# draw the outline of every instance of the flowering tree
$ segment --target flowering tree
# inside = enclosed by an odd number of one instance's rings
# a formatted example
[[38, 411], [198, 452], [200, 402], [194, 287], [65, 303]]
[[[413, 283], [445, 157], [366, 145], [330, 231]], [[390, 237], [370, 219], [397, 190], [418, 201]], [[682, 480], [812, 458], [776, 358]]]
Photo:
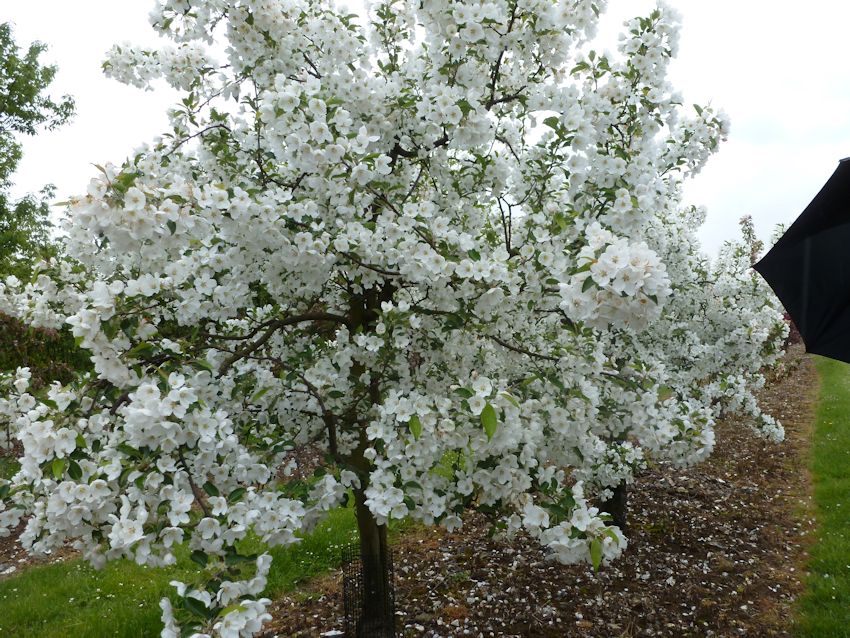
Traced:
[[[764, 386], [763, 371], [777, 365], [783, 353], [783, 344], [790, 328], [784, 319], [783, 308], [767, 283], [751, 267], [765, 246], [754, 234], [751, 217], [745, 216], [740, 221], [742, 235], [740, 240], [727, 241], [709, 270], [712, 283], [706, 303], [708, 321], [705, 340], [713, 346], [711, 354], [696, 358], [706, 370], [712, 370], [706, 376], [710, 383], [702, 385], [704, 392], [710, 394], [718, 415], [728, 413], [741, 413], [752, 417], [755, 430], [766, 438], [775, 442], [784, 440], [784, 429], [774, 418], [761, 410], [752, 392]], [[726, 367], [718, 364], [718, 350], [724, 353], [723, 359], [733, 365]], [[707, 357], [714, 359], [712, 363], [704, 362]]]
[[[118, 168], [107, 165], [69, 209], [67, 260], [44, 266], [32, 282], [0, 285], [0, 308], [39, 325], [68, 324], [91, 355], [94, 373], [34, 397], [23, 370], [8, 381], [15, 431], [25, 450], [20, 472], [1, 489], [0, 527], [29, 516], [21, 542], [36, 552], [71, 542], [94, 564], [123, 556], [151, 566], [173, 563], [175, 545], [185, 542], [210, 577], [204, 583], [177, 584], [181, 609], [163, 599], [164, 635], [252, 635], [268, 617], [262, 593], [270, 558], [247, 554], [245, 540], [256, 537], [269, 546], [291, 543], [353, 495], [365, 573], [364, 622], [387, 630], [392, 621], [374, 604], [388, 587], [386, 522], [404, 516], [454, 529], [470, 507], [485, 511], [509, 534], [523, 528], [563, 562], [611, 560], [626, 546], [622, 532], [584, 498], [583, 483], [639, 461], [643, 446], [680, 460], [703, 448], [709, 427], [688, 427], [681, 415], [700, 414], [705, 405], [665, 392], [670, 353], [653, 351], [645, 334], [660, 319], [673, 291], [660, 236], [677, 204], [678, 181], [704, 163], [724, 133], [725, 120], [706, 107], [688, 114], [665, 80], [666, 65], [676, 48], [676, 16], [665, 7], [629, 23], [618, 55], [599, 55], [586, 47], [604, 1], [498, 0], [483, 3], [390, 1], [372, 4], [366, 20], [315, 0], [166, 0], [152, 14], [152, 24], [176, 45], [155, 52], [116, 46], [105, 65], [107, 73], [141, 88], [160, 76], [186, 95], [170, 114], [172, 130]], [[322, 450], [327, 470], [301, 499], [281, 488], [308, 444]], [[216, 62], [206, 45], [223, 42], [226, 59]]]
[[630, 360], [632, 369], [653, 366], [651, 377], [657, 382], [658, 404], [635, 413], [627, 402], [623, 403], [617, 417], [609, 426], [608, 440], [614, 443], [601, 449], [600, 460], [586, 469], [586, 484], [599, 494], [615, 523], [624, 529], [626, 518], [626, 488], [649, 455], [683, 467], [706, 459], [714, 448], [714, 422], [728, 412], [750, 418], [755, 433], [776, 443], [785, 437], [781, 425], [760, 409], [754, 393], [765, 384], [764, 371], [779, 363], [786, 327], [780, 304], [768, 286], [750, 267], [752, 256], [760, 250], [750, 225], [743, 223], [743, 241], [728, 241], [713, 262], [701, 252], [695, 233], [704, 220], [704, 211], [690, 207], [667, 211], [659, 223], [648, 225], [650, 246], [665, 257], [672, 292], [660, 318], [640, 334], [630, 335], [614, 330], [608, 331], [608, 357]]

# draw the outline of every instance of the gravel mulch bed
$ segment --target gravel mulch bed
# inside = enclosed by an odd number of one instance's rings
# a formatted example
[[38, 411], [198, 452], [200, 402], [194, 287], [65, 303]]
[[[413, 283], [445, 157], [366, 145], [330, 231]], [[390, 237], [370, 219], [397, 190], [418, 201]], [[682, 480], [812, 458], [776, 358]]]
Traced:
[[[430, 638], [456, 636], [558, 638], [792, 636], [793, 602], [802, 589], [807, 547], [813, 526], [806, 459], [817, 394], [817, 377], [811, 361], [794, 345], [786, 359], [786, 372], [762, 392], [762, 405], [786, 426], [786, 441], [778, 446], [760, 439], [741, 421], [730, 417], [717, 425], [717, 449], [707, 462], [682, 472], [660, 464], [643, 474], [631, 489], [628, 552], [619, 560], [596, 573], [586, 566], [561, 566], [547, 559], [535, 542], [521, 536], [508, 543], [489, 539], [484, 521], [474, 516], [455, 534], [438, 529], [417, 529], [395, 545], [397, 611], [401, 635]], [[267, 638], [336, 635], [343, 625], [339, 575], [318, 578], [296, 592], [274, 602]]]

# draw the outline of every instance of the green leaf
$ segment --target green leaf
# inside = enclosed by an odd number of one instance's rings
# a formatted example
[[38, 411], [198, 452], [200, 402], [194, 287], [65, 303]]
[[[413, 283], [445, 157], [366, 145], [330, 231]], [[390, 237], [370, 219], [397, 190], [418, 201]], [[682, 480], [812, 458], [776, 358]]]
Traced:
[[588, 261], [580, 267], [576, 269], [572, 272], [573, 275], [589, 271], [592, 266], [592, 261]]
[[211, 364], [205, 360], [196, 359], [192, 361], [191, 360], [190, 364], [198, 369], [207, 371], [213, 373], [214, 370]]
[[591, 277], [587, 277], [584, 281], [583, 285], [582, 286], [582, 292], [585, 292], [590, 289], [594, 285], [594, 281]]
[[598, 539], [592, 539], [590, 545], [590, 556], [594, 571], [598, 571], [601, 564], [602, 556], [602, 542]]
[[166, 223], [171, 235], [175, 235], [177, 225], [175, 221], [168, 220]]
[[59, 480], [63, 477], [67, 461], [63, 458], [55, 458], [52, 463], [52, 473], [55, 479]]
[[191, 623], [184, 626], [180, 629], [180, 634], [179, 638], [191, 638], [197, 634], [198, 627], [195, 623]]
[[187, 597], [183, 599], [184, 607], [190, 612], [195, 615], [205, 619], [209, 619], [213, 616], [214, 612], [206, 607], [202, 602], [195, 598], [191, 597]]
[[138, 320], [132, 317], [129, 317], [122, 320], [119, 325], [121, 330], [128, 338], [132, 339], [134, 330], [138, 327]]
[[555, 503], [543, 503], [543, 507], [551, 513], [559, 522], [563, 520], [568, 520], [570, 517], [570, 512], [560, 505]]
[[256, 393], [252, 396], [251, 401], [253, 403], [257, 401], [270, 391], [270, 387], [265, 387]]
[[243, 486], [235, 489], [228, 495], [227, 499], [228, 503], [232, 503], [240, 499], [244, 495], [247, 490]]
[[131, 348], [127, 353], [128, 357], [139, 359], [143, 359], [151, 356], [156, 350], [155, 346], [146, 342], [142, 342]]
[[254, 561], [258, 558], [256, 554], [241, 555], [235, 552], [226, 554], [225, 559], [225, 563], [230, 566], [236, 565], [241, 563], [245, 563]]
[[139, 174], [134, 172], [125, 172], [118, 175], [113, 181], [113, 186], [114, 190], [122, 194], [126, 193], [129, 188], [133, 186]]
[[481, 423], [487, 436], [491, 440], [496, 431], [498, 426], [498, 418], [495, 410], [491, 404], [487, 403], [481, 413], [480, 417]]
[[71, 461], [68, 468], [68, 473], [70, 477], [74, 480], [80, 479], [82, 475], [82, 471], [80, 465], [75, 461]]
[[206, 567], [208, 563], [209, 557], [207, 553], [201, 550], [194, 550], [190, 555], [190, 560], [196, 563], [202, 567]]
[[521, 407], [520, 406], [519, 403], [515, 397], [508, 392], [504, 390], [501, 394], [505, 399], [517, 408]]
[[454, 392], [460, 396], [465, 399], [471, 398], [475, 394], [471, 390], [463, 387], [461, 387], [454, 390]]
[[543, 122], [545, 125], [554, 130], [557, 130], [560, 124], [560, 119], [556, 116], [551, 116], [546, 118]]
[[233, 603], [222, 610], [219, 615], [221, 617], [225, 616], [230, 613], [235, 612], [242, 612], [248, 609], [241, 603]]
[[605, 534], [611, 538], [615, 543], [619, 542], [620, 540], [616, 532], [611, 528], [606, 528], [605, 530]]
[[451, 313], [446, 315], [445, 316], [445, 325], [450, 329], [457, 329], [462, 327], [465, 323], [463, 317], [456, 313]]
[[204, 491], [210, 496], [215, 497], [220, 495], [218, 488], [213, 484], [208, 481], [203, 484]]
[[117, 446], [117, 450], [128, 456], [132, 458], [141, 458], [141, 452], [135, 448], [126, 443], [121, 443]]
[[422, 425], [420, 420], [417, 415], [413, 415], [409, 421], [408, 424], [409, 429], [415, 440], [417, 440], [420, 438], [422, 431]]

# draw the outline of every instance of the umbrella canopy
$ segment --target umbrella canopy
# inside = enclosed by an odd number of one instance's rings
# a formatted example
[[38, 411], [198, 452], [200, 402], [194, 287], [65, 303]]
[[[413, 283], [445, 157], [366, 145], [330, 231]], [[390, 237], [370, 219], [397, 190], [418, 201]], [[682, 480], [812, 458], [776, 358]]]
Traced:
[[839, 166], [814, 199], [774, 246], [754, 267], [770, 285], [797, 326], [808, 351], [850, 363], [850, 157], [840, 161]]

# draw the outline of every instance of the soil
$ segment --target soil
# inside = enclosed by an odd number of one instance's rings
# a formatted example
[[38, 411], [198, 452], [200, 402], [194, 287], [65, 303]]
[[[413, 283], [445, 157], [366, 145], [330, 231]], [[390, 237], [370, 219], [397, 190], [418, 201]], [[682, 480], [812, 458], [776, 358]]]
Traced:
[[[759, 439], [742, 419], [730, 417], [717, 424], [717, 446], [709, 461], [684, 471], [659, 463], [640, 476], [629, 492], [629, 546], [624, 556], [595, 573], [587, 566], [564, 566], [551, 562], [533, 540], [519, 536], [510, 542], [489, 539], [485, 520], [471, 516], [461, 530], [417, 529], [395, 543], [396, 606], [400, 635], [431, 638], [455, 636], [556, 638], [716, 637], [792, 637], [794, 601], [802, 590], [808, 546], [813, 528], [807, 456], [819, 381], [812, 364], [799, 345], [791, 345], [783, 373], [776, 375], [761, 394], [761, 405], [784, 424], [787, 440], [778, 445]], [[340, 575], [321, 577], [274, 602], [265, 637], [339, 636], [343, 627]]]

